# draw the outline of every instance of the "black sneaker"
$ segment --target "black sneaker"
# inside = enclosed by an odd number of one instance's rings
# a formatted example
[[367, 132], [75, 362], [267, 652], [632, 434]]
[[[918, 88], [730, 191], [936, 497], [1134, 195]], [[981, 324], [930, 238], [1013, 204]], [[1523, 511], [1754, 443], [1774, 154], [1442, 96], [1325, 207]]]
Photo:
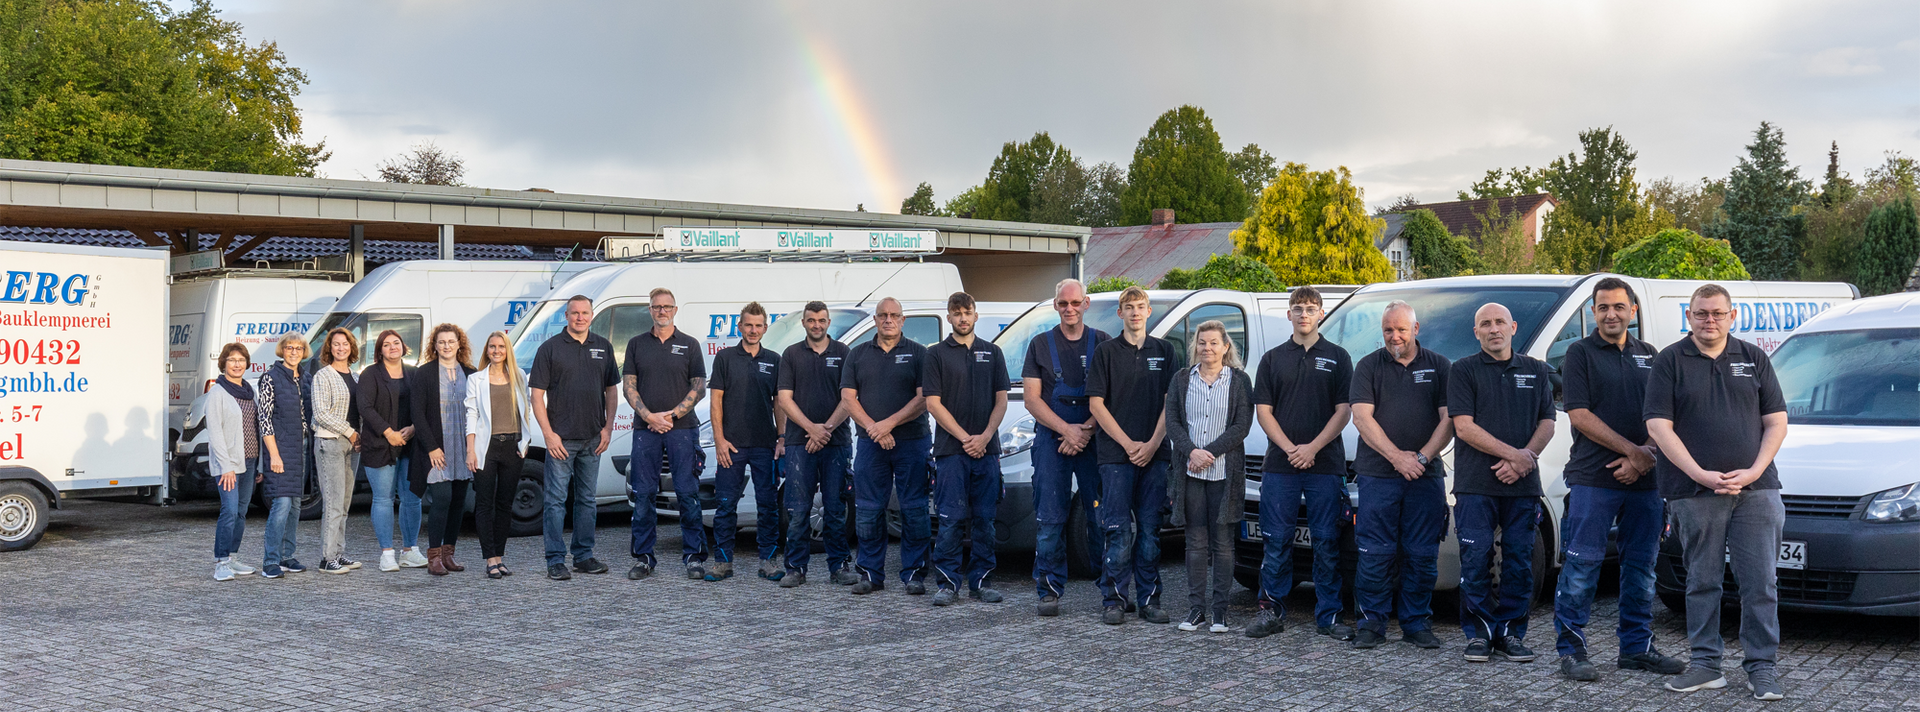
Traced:
[[880, 590], [884, 590], [884, 583], [878, 583], [866, 580], [861, 580], [853, 585], [850, 592], [856, 595], [865, 595]]
[[996, 590], [984, 586], [982, 587], [970, 589], [968, 597], [986, 603], [998, 603], [1003, 601], [1005, 597]]
[[1583, 655], [1560, 657], [1559, 662], [1559, 672], [1562, 677], [1574, 681], [1589, 682], [1599, 680], [1599, 674], [1596, 666]]
[[927, 589], [925, 583], [920, 580], [912, 580], [905, 583], [905, 593], [916, 596], [925, 594]]
[[1336, 622], [1327, 626], [1317, 626], [1316, 631], [1319, 635], [1330, 637], [1339, 641], [1350, 641], [1354, 639], [1354, 629], [1350, 626]]
[[794, 588], [805, 584], [806, 580], [806, 572], [793, 569], [789, 569], [786, 573], [779, 581], [779, 586], [785, 588]]
[[1356, 649], [1373, 649], [1385, 643], [1386, 639], [1383, 634], [1361, 627], [1352, 639], [1351, 646]]
[[569, 580], [573, 577], [564, 564], [556, 563], [548, 566], [548, 577], [552, 580]]
[[308, 569], [296, 559], [288, 558], [281, 561], [280, 566], [283, 571], [288, 574], [305, 572]]
[[331, 574], [344, 574], [348, 573], [352, 570], [336, 560], [323, 559], [322, 564], [319, 565], [319, 571]]
[[608, 573], [609, 569], [606, 565], [600, 562], [595, 558], [590, 557], [584, 561], [576, 561], [574, 565], [573, 570], [577, 572], [589, 574], [603, 574]]
[[1470, 662], [1488, 662], [1491, 658], [1491, 645], [1487, 640], [1475, 638], [1468, 641], [1463, 655], [1464, 659]]
[[1104, 624], [1111, 625], [1121, 625], [1124, 621], [1124, 607], [1120, 605], [1106, 605], [1104, 609], [1101, 620]]
[[1402, 641], [1423, 649], [1436, 649], [1441, 647], [1441, 642], [1430, 629], [1423, 629], [1411, 632], [1403, 632]]
[[1276, 611], [1270, 608], [1261, 608], [1244, 632], [1246, 636], [1252, 638], [1260, 638], [1284, 631], [1284, 622]]
[[651, 575], [653, 571], [653, 566], [644, 562], [640, 562], [631, 567], [627, 575], [627, 579], [637, 581], [643, 579]]
[[1492, 650], [1513, 662], [1532, 662], [1536, 657], [1535, 653], [1523, 644], [1520, 638], [1512, 636], [1507, 636], [1500, 639]]
[[1663, 675], [1676, 675], [1686, 671], [1687, 662], [1663, 655], [1656, 650], [1650, 649], [1644, 652], [1621, 656], [1618, 660], [1618, 667], [1623, 670], [1643, 670]]
[[1171, 618], [1163, 609], [1156, 605], [1145, 605], [1140, 608], [1139, 616], [1142, 620], [1150, 623], [1161, 624], [1166, 624], [1171, 622]]
[[1188, 615], [1177, 627], [1183, 631], [1196, 631], [1206, 624], [1207, 616], [1206, 611], [1201, 607], [1192, 607]]
[[1058, 596], [1052, 595], [1047, 595], [1039, 600], [1037, 607], [1037, 615], [1043, 617], [1054, 617], [1059, 615], [1060, 607]]

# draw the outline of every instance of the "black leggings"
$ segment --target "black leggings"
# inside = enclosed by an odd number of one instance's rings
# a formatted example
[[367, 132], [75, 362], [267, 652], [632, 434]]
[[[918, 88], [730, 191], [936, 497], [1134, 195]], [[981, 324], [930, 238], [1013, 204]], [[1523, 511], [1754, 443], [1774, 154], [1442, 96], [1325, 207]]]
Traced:
[[523, 466], [523, 458], [518, 451], [519, 435], [494, 435], [489, 442], [485, 461], [474, 477], [476, 526], [484, 558], [504, 556], [504, 548], [512, 523], [512, 505]]
[[428, 538], [430, 547], [437, 547], [454, 544], [457, 540], [460, 526], [465, 513], [465, 502], [470, 484], [466, 479], [428, 484], [428, 492], [432, 499], [428, 515]]

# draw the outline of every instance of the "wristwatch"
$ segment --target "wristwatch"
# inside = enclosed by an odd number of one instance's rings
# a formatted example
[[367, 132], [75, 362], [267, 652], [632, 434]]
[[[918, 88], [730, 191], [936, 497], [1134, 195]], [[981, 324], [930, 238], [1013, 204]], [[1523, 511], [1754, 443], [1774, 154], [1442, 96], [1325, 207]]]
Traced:
[[1428, 465], [1431, 463], [1431, 459], [1422, 452], [1416, 452], [1416, 461], [1423, 467]]

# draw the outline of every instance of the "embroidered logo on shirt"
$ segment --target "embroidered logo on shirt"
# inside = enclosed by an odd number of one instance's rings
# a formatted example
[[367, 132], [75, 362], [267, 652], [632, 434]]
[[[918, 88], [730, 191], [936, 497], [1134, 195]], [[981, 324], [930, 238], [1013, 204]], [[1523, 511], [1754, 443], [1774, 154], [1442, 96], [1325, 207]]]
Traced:
[[685, 346], [681, 344], [675, 344], [670, 346], [672, 355], [683, 355]]
[[991, 363], [991, 352], [983, 351], [973, 351], [974, 362], [979, 363]]
[[773, 373], [772, 369], [774, 364], [763, 362], [756, 362], [760, 373], [765, 374]]
[[1523, 389], [1534, 389], [1534, 380], [1537, 374], [1513, 374], [1515, 388]]
[[825, 367], [830, 368], [839, 368], [841, 357], [828, 356], [824, 358]]
[[1158, 371], [1163, 370], [1163, 363], [1166, 359], [1163, 357], [1149, 357], [1146, 359], [1148, 371]]
[[1412, 372], [1413, 380], [1415, 384], [1433, 383], [1433, 375], [1437, 369], [1421, 369]]
[[910, 363], [912, 355], [904, 353], [902, 354], [897, 354], [894, 356], [896, 364], [903, 364]]
[[593, 348], [589, 350], [591, 359], [599, 360], [604, 358], [604, 353], [603, 349]]
[[1749, 362], [1729, 362], [1730, 375], [1734, 377], [1741, 377], [1750, 378], [1754, 377], [1755, 363]]
[[1649, 369], [1651, 368], [1650, 362], [1652, 357], [1653, 356], [1636, 354], [1631, 356], [1634, 359], [1636, 368]]

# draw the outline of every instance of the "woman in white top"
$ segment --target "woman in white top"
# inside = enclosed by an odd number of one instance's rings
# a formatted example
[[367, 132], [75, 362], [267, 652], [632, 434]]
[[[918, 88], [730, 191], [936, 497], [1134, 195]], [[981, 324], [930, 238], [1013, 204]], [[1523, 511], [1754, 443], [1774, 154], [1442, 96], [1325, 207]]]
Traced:
[[216, 475], [220, 498], [220, 509], [216, 529], [214, 579], [225, 582], [239, 575], [250, 575], [256, 570], [232, 558], [242, 541], [246, 513], [251, 501], [255, 483], [259, 481], [258, 462], [260, 451], [256, 418], [254, 388], [243, 379], [250, 366], [250, 355], [245, 345], [230, 343], [222, 348], [218, 361], [222, 373], [207, 390], [204, 420], [209, 436], [210, 468]]
[[1191, 340], [1188, 373], [1173, 378], [1166, 402], [1166, 432], [1173, 451], [1168, 487], [1172, 525], [1185, 527], [1190, 612], [1178, 628], [1188, 631], [1197, 630], [1211, 618], [1210, 632], [1227, 633], [1226, 610], [1232, 585], [1234, 530], [1243, 516], [1245, 479], [1244, 441], [1253, 425], [1252, 384], [1222, 321], [1201, 323]]
[[357, 379], [351, 367], [360, 357], [358, 342], [348, 330], [336, 327], [329, 332], [318, 356], [319, 365], [310, 376], [312, 391], [311, 405], [317, 475], [323, 503], [322, 534], [322, 560], [317, 569], [325, 573], [344, 574], [361, 567], [361, 563], [346, 558], [344, 554], [345, 524], [353, 493], [358, 460], [358, 439], [359, 419], [355, 398]]
[[512, 524], [512, 504], [522, 470], [525, 451], [538, 435], [537, 421], [532, 417], [527, 389], [504, 331], [490, 333], [484, 345], [481, 368], [466, 379], [466, 463], [474, 475], [476, 526], [489, 578], [496, 579], [512, 574], [503, 564], [504, 546]]

